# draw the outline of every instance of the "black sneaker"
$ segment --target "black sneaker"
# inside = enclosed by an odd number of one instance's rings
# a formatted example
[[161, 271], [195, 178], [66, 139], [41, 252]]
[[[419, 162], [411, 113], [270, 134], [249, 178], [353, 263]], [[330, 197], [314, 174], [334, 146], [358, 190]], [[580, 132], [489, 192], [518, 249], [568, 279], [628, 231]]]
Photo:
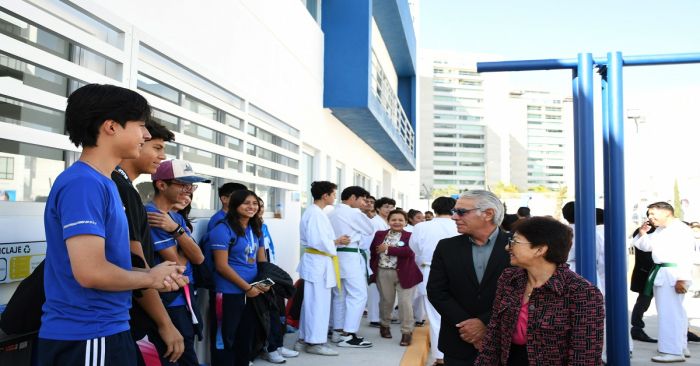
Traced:
[[360, 337], [358, 337], [353, 333], [349, 333], [352, 337], [351, 339], [345, 340], [339, 343], [338, 342], [338, 347], [359, 348], [365, 348], [372, 347], [373, 344], [371, 342], [367, 341]]
[[687, 340], [691, 342], [700, 342], [700, 336], [699, 336], [694, 333], [690, 331], [688, 331], [687, 334]]
[[631, 332], [631, 336], [633, 340], [636, 340], [649, 343], [656, 343], [659, 341], [658, 340], [651, 337], [646, 334], [643, 330], [644, 329], [632, 329]]
[[369, 325], [370, 327], [379, 328], [381, 326], [380, 323], [381, 322], [370, 322]]

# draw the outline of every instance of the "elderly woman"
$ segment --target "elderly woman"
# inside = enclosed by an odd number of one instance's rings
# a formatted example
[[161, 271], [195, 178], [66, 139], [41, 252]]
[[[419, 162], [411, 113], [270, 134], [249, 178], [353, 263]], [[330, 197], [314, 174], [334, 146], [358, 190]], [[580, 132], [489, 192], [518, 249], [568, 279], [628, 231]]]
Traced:
[[390, 331], [391, 314], [397, 293], [402, 336], [400, 346], [407, 346], [411, 344], [413, 330], [415, 325], [412, 304], [417, 284], [421, 283], [423, 279], [422, 274], [415, 261], [415, 254], [408, 245], [411, 233], [404, 230], [407, 222], [407, 214], [401, 210], [394, 210], [389, 213], [388, 218], [390, 229], [376, 232], [370, 248], [371, 254], [370, 267], [373, 272], [370, 282], [376, 281], [380, 296], [380, 316], [381, 320], [380, 335], [384, 338], [392, 338]]
[[505, 270], [499, 280], [492, 315], [483, 344], [482, 351], [474, 364], [479, 366], [554, 365], [584, 365], [597, 366], [602, 364], [604, 305], [603, 297], [598, 289], [580, 276], [570, 270], [565, 263], [572, 244], [572, 232], [569, 227], [551, 218], [533, 217], [519, 223], [507, 247], [513, 267]]

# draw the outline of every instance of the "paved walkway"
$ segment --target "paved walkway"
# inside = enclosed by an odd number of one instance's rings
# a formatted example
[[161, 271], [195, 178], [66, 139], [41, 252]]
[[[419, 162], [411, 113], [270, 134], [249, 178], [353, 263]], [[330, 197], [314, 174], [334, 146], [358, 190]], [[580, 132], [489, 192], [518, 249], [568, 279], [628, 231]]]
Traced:
[[[377, 328], [370, 328], [367, 324], [367, 320], [363, 318], [363, 323], [359, 334], [374, 343], [374, 347], [363, 349], [340, 348], [334, 345], [331, 346], [341, 354], [334, 357], [320, 356], [303, 353], [297, 358], [288, 359], [285, 365], [294, 366], [323, 366], [336, 365], [395, 366], [399, 365], [406, 348], [398, 345], [400, 338], [399, 325], [392, 325], [393, 339], [382, 339]], [[650, 358], [656, 354], [656, 344], [633, 341], [633, 356], [631, 360], [631, 366], [652, 365]], [[692, 295], [687, 295], [685, 304], [690, 320], [691, 328], [700, 335], [700, 298], [693, 298]], [[657, 314], [653, 301], [651, 307], [645, 315], [646, 331], [650, 336], [656, 338], [658, 334]], [[689, 346], [692, 356], [683, 364], [700, 366], [700, 343], [690, 342]], [[285, 345], [291, 349], [296, 339], [296, 334], [288, 334], [285, 338]], [[628, 293], [629, 309], [631, 309], [636, 299], [637, 293]], [[255, 366], [268, 366], [272, 364], [258, 358], [255, 362]], [[428, 357], [428, 366], [433, 360]]]
[[[302, 352], [299, 357], [287, 359], [287, 362], [283, 365], [296, 366], [362, 365], [369, 366], [398, 366], [406, 348], [398, 345], [401, 337], [400, 328], [398, 324], [392, 324], [392, 339], [385, 339], [380, 337], [378, 328], [370, 328], [366, 319], [363, 319], [361, 328], [357, 335], [364, 336], [366, 340], [373, 342], [373, 347], [367, 348], [342, 348], [330, 343], [332, 348], [339, 352], [340, 356], [322, 356], [310, 354]], [[285, 337], [285, 346], [291, 349], [297, 338], [297, 334], [287, 334]], [[254, 363], [257, 366], [269, 366], [273, 364], [257, 358]]]

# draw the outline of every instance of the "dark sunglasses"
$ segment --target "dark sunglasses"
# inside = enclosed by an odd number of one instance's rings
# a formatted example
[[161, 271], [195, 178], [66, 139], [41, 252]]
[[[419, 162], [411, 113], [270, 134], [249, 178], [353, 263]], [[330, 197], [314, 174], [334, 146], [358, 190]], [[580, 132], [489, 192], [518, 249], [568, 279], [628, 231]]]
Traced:
[[455, 209], [452, 209], [451, 211], [452, 215], [457, 215], [461, 217], [467, 214], [472, 211], [479, 210], [479, 208], [466, 209], [464, 208], [459, 208]]

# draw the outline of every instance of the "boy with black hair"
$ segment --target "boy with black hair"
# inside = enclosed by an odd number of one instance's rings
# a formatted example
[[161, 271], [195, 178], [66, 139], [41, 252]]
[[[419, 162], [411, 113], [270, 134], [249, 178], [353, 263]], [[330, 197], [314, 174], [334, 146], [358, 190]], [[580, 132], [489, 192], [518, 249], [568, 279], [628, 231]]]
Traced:
[[350, 241], [350, 237], [343, 235], [336, 238], [333, 228], [327, 216], [323, 211], [326, 206], [331, 205], [335, 202], [337, 185], [327, 181], [316, 181], [311, 184], [311, 191], [314, 201], [303, 213], [300, 224], [300, 239], [304, 253], [301, 258], [298, 269], [300, 276], [304, 281], [304, 297], [302, 304], [298, 342], [294, 350], [305, 350], [309, 353], [328, 356], [337, 356], [339, 353], [326, 345], [331, 303], [331, 289], [336, 286], [341, 286], [336, 247], [347, 245]]
[[228, 203], [230, 195], [234, 192], [240, 190], [247, 190], [248, 188], [244, 185], [240, 183], [232, 182], [228, 182], [219, 187], [218, 192], [219, 198], [223, 207], [213, 215], [210, 219], [207, 226], [207, 232], [210, 232], [219, 222], [225, 218], [228, 211]]
[[346, 235], [350, 237], [350, 244], [337, 248], [343, 292], [333, 287], [332, 298], [333, 317], [332, 321], [333, 331], [331, 340], [340, 347], [364, 348], [371, 347], [372, 343], [356, 335], [359, 328], [365, 305], [367, 301], [367, 251], [375, 232], [369, 218], [359, 210], [365, 206], [365, 199], [369, 196], [369, 192], [358, 186], [352, 186], [344, 189], [341, 194], [341, 203], [328, 215], [336, 236]]
[[[389, 229], [388, 220], [389, 211], [390, 212], [395, 209], [396, 201], [388, 197], [382, 197], [374, 202], [374, 207], [376, 214], [371, 220], [374, 228], [374, 232], [381, 231]], [[379, 307], [380, 295], [375, 282], [368, 285], [368, 293], [367, 310], [369, 323], [371, 327], [380, 327], [380, 316]]]
[[[149, 119], [146, 123], [146, 127], [151, 137], [143, 144], [138, 158], [123, 160], [110, 175], [116, 185], [126, 213], [129, 230], [129, 236], [132, 260], [132, 267], [137, 268], [149, 268], [154, 265], [153, 260], [153, 246], [146, 211], [140, 196], [131, 182], [143, 174], [151, 174], [155, 172], [158, 166], [165, 158], [165, 142], [174, 141], [174, 134], [156, 121]], [[153, 334], [148, 338], [153, 342], [157, 338], [160, 343], [165, 345], [164, 357], [173, 362], [179, 358], [184, 350], [183, 337], [173, 324], [157, 292], [152, 289], [134, 291], [134, 303], [130, 312], [130, 323], [132, 338], [136, 341], [140, 340], [148, 333]], [[145, 365], [144, 360], [137, 351], [139, 365]]]
[[[173, 323], [184, 338], [184, 352], [181, 358], [177, 361], [177, 365], [198, 366], [199, 364], [194, 347], [194, 335], [201, 335], [201, 323], [198, 308], [193, 300], [194, 296], [193, 286], [195, 285], [192, 270], [192, 264], [201, 264], [204, 260], [204, 256], [199, 246], [194, 240], [184, 218], [177, 211], [177, 205], [189, 198], [189, 194], [193, 193], [197, 187], [194, 183], [209, 183], [210, 181], [195, 174], [190, 164], [183, 160], [169, 160], [161, 163], [151, 176], [155, 193], [152, 202], [145, 204], [154, 244], [155, 258], [156, 262], [167, 260], [186, 266], [185, 274], [189, 279], [190, 284], [181, 291], [161, 294], [162, 300]], [[162, 365], [172, 365], [165, 356], [166, 346], [155, 336], [154, 343], [159, 353]]]
[[172, 262], [165, 262], [147, 271], [133, 271], [131, 263], [128, 224], [122, 203], [114, 182], [110, 179], [111, 173], [122, 160], [137, 158], [144, 143], [150, 136], [144, 125], [151, 112], [146, 99], [132, 90], [110, 85], [89, 84], [78, 89], [69, 96], [65, 116], [66, 128], [71, 142], [83, 148], [79, 161], [59, 175], [53, 185], [46, 204], [44, 216], [47, 247], [44, 276], [46, 297], [37, 347], [37, 365], [136, 365], [136, 351], [129, 329], [129, 309], [131, 305], [131, 289], [150, 288], [169, 291], [186, 285], [182, 275], [184, 268]]

